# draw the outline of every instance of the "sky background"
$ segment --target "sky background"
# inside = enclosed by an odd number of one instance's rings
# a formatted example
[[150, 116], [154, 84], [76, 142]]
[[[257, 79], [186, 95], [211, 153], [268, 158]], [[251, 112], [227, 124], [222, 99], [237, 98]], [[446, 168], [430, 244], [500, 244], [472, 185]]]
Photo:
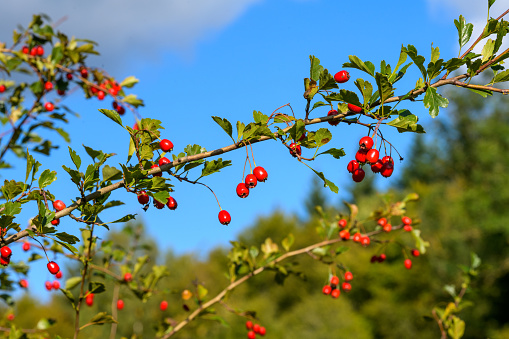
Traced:
[[[141, 81], [131, 92], [145, 100], [145, 106], [139, 109], [140, 116], [160, 119], [165, 129], [161, 136], [171, 140], [179, 153], [187, 144], [198, 144], [210, 150], [229, 145], [232, 141], [210, 117], [217, 116], [229, 119], [235, 127], [236, 120], [251, 122], [253, 109], [269, 115], [280, 106], [290, 103], [297, 117], [304, 117], [303, 78], [309, 77], [309, 55], [315, 55], [332, 74], [340, 70], [350, 54], [372, 61], [378, 69], [381, 59], [395, 66], [402, 45], [413, 44], [422, 55], [429, 58], [431, 45], [439, 47], [444, 60], [458, 55], [457, 31], [452, 21], [462, 14], [475, 25], [472, 41], [476, 38], [487, 17], [487, 1], [457, 0], [397, 1], [253, 0], [136, 1], [132, 0], [100, 1], [24, 0], [3, 2], [0, 8], [0, 41], [10, 42], [13, 28], [20, 24], [26, 27], [34, 13], [46, 13], [55, 21], [66, 18], [57, 28], [67, 34], [98, 41], [101, 56], [90, 58], [90, 65], [103, 68], [119, 80], [133, 74]], [[134, 195], [116, 190], [111, 198], [126, 201], [126, 206], [114, 209], [103, 216], [103, 220], [114, 220], [128, 213], [137, 213], [160, 248], [180, 254], [190, 252], [204, 255], [215, 246], [225, 246], [261, 215], [267, 215], [278, 209], [303, 216], [314, 173], [290, 156], [287, 150], [275, 141], [268, 141], [253, 146], [256, 163], [268, 170], [268, 182], [259, 184], [246, 199], [239, 199], [234, 191], [241, 178], [246, 151], [240, 150], [220, 156], [233, 161], [233, 165], [203, 180], [218, 195], [222, 207], [230, 212], [233, 221], [227, 227], [218, 223], [217, 216], [219, 209], [213, 195], [203, 186], [176, 182], [174, 196], [178, 203], [177, 211], [151, 209], [144, 213]], [[97, 111], [98, 108], [111, 108], [111, 99], [86, 101], [76, 94], [64, 101], [81, 114], [81, 118], [72, 118], [67, 129], [73, 138], [70, 146], [80, 154], [83, 165], [91, 161], [81, 145], [118, 154], [108, 162], [110, 167], [126, 161], [129, 134]], [[347, 156], [339, 160], [323, 155], [310, 164], [340, 188], [337, 195], [324, 188], [329, 203], [339, 205], [349, 197], [347, 191], [352, 182], [346, 166], [357, 150], [359, 138], [366, 134], [366, 128], [340, 125], [332, 128], [333, 138], [328, 147], [344, 148]], [[44, 167], [58, 171], [58, 179], [49, 190], [67, 204], [79, 194], [69, 186], [68, 176], [60, 164], [71, 165], [66, 143], [54, 135], [61, 148], [50, 157], [34, 154]], [[401, 134], [384, 127], [384, 136], [394, 144], [403, 157], [407, 157], [413, 135]], [[426, 129], [433, 130], [433, 124], [421, 102], [399, 105], [418, 115]], [[397, 94], [406, 93], [419, 77], [415, 67], [410, 67], [406, 77], [397, 84]], [[377, 185], [382, 189], [395, 182], [403, 164], [396, 162], [394, 176], [388, 179], [378, 178]], [[11, 158], [17, 169], [4, 172], [4, 178], [16, 178], [25, 168], [24, 162]], [[489, 13], [496, 17], [509, 7], [509, 0], [498, 0]], [[77, 223], [63, 217], [59, 229], [76, 234]], [[343, 88], [356, 91], [353, 80], [366, 74], [350, 69], [352, 78]], [[51, 278], [43, 266], [30, 274]], [[311, 117], [326, 116], [328, 108], [314, 110]], [[135, 119], [127, 113], [123, 118], [125, 124], [133, 126]], [[312, 156], [313, 150], [303, 150], [303, 156]], [[26, 218], [35, 214], [27, 208]], [[280, 112], [290, 114], [286, 107]], [[13, 247], [15, 254], [22, 251]]]

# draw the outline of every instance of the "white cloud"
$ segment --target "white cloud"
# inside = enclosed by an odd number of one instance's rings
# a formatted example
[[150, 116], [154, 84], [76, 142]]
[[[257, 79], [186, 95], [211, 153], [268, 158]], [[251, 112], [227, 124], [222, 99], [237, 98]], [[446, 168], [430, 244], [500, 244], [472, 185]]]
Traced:
[[68, 19], [57, 28], [69, 35], [95, 40], [100, 44], [101, 60], [105, 67], [116, 67], [122, 64], [124, 59], [157, 57], [158, 51], [168, 49], [184, 54], [190, 53], [197, 42], [226, 27], [243, 14], [249, 7], [263, 0], [149, 0], [145, 1], [133, 0], [114, 0], [106, 1], [96, 0], [80, 1], [58, 0], [22, 0], [18, 1], [2, 1], [0, 13], [0, 41], [11, 41], [11, 32], [19, 23], [26, 27], [34, 13], [47, 13], [55, 22], [64, 16]]

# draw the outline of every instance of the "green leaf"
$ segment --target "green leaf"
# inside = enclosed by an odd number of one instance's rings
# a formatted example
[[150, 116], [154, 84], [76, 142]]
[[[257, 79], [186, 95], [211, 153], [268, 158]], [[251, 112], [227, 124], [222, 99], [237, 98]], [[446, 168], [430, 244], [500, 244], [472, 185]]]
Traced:
[[69, 168], [64, 165], [62, 165], [62, 167], [65, 171], [69, 172], [68, 173], [71, 177], [72, 182], [79, 186], [82, 178], [82, 173], [78, 172], [80, 171], [73, 170]]
[[122, 87], [131, 88], [137, 83], [140, 81], [135, 77], [134, 76], [130, 76], [126, 78], [119, 84]]
[[490, 9], [493, 4], [494, 4], [496, 0], [488, 0], [488, 11]]
[[418, 67], [422, 74], [424, 79], [426, 79], [427, 74], [426, 70], [423, 65], [425, 61], [424, 57], [420, 55], [418, 55], [417, 49], [412, 45], [407, 45], [407, 47], [402, 46], [402, 52], [404, 52], [413, 60], [414, 64]]
[[103, 109], [99, 109], [99, 111], [112, 120], [121, 126], [123, 126], [122, 121], [119, 115], [115, 110]]
[[21, 203], [17, 202], [9, 201], [2, 205], [3, 206], [3, 210], [1, 213], [6, 215], [8, 216], [12, 216], [20, 213], [21, 211]]
[[47, 330], [51, 328], [56, 322], [56, 320], [51, 318], [42, 318], [37, 322], [36, 327], [39, 330]]
[[137, 98], [137, 96], [133, 94], [129, 94], [122, 99], [122, 103], [123, 102], [133, 105], [135, 107], [144, 106], [143, 100]]
[[488, 39], [485, 45], [482, 50], [481, 55], [482, 53], [482, 61], [483, 63], [490, 59], [493, 55], [495, 46], [495, 40], [489, 39]]
[[335, 81], [333, 76], [329, 73], [327, 69], [324, 69], [321, 73], [319, 77], [319, 90], [328, 90], [338, 88], [338, 86]]
[[435, 63], [439, 58], [440, 54], [439, 47], [433, 48], [435, 47], [431, 46], [431, 55], [430, 62]]
[[315, 81], [318, 81], [320, 77], [320, 75], [323, 70], [323, 66], [320, 65], [320, 60], [314, 56], [310, 56], [310, 64], [311, 62], [310, 71], [310, 78]]
[[129, 214], [121, 218], [111, 222], [112, 223], [120, 223], [127, 222], [127, 221], [135, 219], [136, 214]]
[[50, 171], [49, 169], [45, 169], [41, 174], [38, 181], [39, 185], [39, 189], [40, 187], [41, 189], [46, 187], [56, 180], [56, 171]]
[[385, 75], [377, 72], [375, 76], [375, 79], [378, 87], [379, 95], [383, 101], [390, 97], [394, 94], [394, 90], [391, 83], [389, 81], [388, 77]]
[[449, 72], [451, 72], [457, 69], [463, 65], [464, 65], [466, 61], [463, 59], [456, 58], [452, 58], [445, 63], [443, 67]]
[[369, 61], [363, 62], [361, 59], [354, 55], [349, 55], [349, 57], [350, 63], [344, 63], [342, 67], [355, 68], [365, 72], [374, 77], [375, 72], [375, 68], [373, 64]]
[[509, 69], [502, 72], [496, 74], [492, 81], [494, 83], [500, 82], [504, 82], [509, 81]]
[[198, 284], [197, 288], [197, 292], [198, 298], [199, 300], [203, 300], [208, 293], [208, 291], [205, 287], [200, 284]]
[[[401, 49], [398, 62], [395, 68], [389, 78], [389, 81], [392, 83], [396, 82], [397, 80], [395, 79], [400, 78], [404, 75], [405, 71], [403, 71], [397, 72], [399, 68], [405, 62], [407, 58], [407, 53], [402, 50]], [[409, 64], [404, 67], [407, 67], [411, 64]]]
[[471, 268], [473, 269], [477, 269], [481, 264], [481, 260], [479, 256], [476, 253], [472, 252], [471, 253]]
[[290, 134], [290, 135], [294, 141], [300, 140], [300, 139], [305, 132], [305, 124], [304, 120], [300, 119], [298, 119], [295, 123], [288, 131]]
[[103, 181], [109, 181], [118, 180], [122, 178], [122, 171], [119, 170], [114, 167], [110, 167], [109, 165], [105, 165], [102, 170]]
[[420, 235], [422, 231], [415, 229], [414, 228], [411, 232], [411, 234], [415, 242], [416, 249], [417, 248], [420, 252], [421, 254], [425, 254], [426, 252], [426, 247], [428, 247], [430, 246], [429, 242], [423, 240]]
[[429, 109], [429, 114], [430, 114], [432, 118], [434, 118], [438, 115], [439, 111], [439, 107], [440, 107], [444, 108], [448, 106], [449, 102], [448, 100], [437, 93], [436, 89], [430, 86], [426, 89], [426, 93], [424, 99], [424, 106]]
[[354, 83], [362, 94], [363, 98], [363, 105], [367, 104], [371, 98], [373, 93], [373, 86], [367, 81], [362, 80], [364, 79], [358, 78]]
[[330, 104], [320, 101], [316, 102], [315, 102], [311, 110], [310, 111], [310, 112], [316, 108], [324, 106], [328, 106]]
[[88, 283], [88, 291], [91, 293], [97, 294], [105, 292], [106, 290], [104, 283], [100, 282], [92, 281]]
[[218, 158], [220, 159], [209, 161], [205, 161], [204, 168], [203, 167], [201, 177], [205, 176], [218, 172], [223, 168], [231, 165], [231, 161], [227, 160], [223, 162], [222, 158]]
[[55, 236], [62, 241], [67, 243], [70, 244], [74, 244], [80, 241], [81, 240], [77, 237], [73, 235], [68, 234], [64, 232], [60, 232], [62, 233], [56, 233]]
[[238, 136], [237, 141], [241, 140], [245, 129], [245, 124], [243, 122], [239, 121], [237, 121], [237, 128]]
[[315, 132], [314, 139], [317, 145], [317, 147], [320, 147], [326, 144], [332, 139], [332, 135], [330, 131], [328, 129], [324, 128], [320, 128], [319, 130]]
[[153, 193], [153, 198], [160, 202], [161, 203], [166, 204], [170, 195], [168, 191], [161, 191], [154, 194]]
[[81, 283], [82, 277], [80, 276], [75, 276], [77, 277], [72, 277], [66, 280], [65, 287], [65, 289], [70, 290], [72, 289]]
[[55, 46], [52, 51], [51, 56], [51, 60], [58, 65], [64, 56], [62, 49], [62, 46]]
[[493, 95], [492, 91], [484, 89], [480, 89], [466, 88], [469, 90], [480, 95], [485, 98]]
[[260, 124], [265, 125], [268, 123], [269, 117], [261, 112], [259, 111], [254, 110], [253, 113], [254, 122], [257, 123], [262, 123]]
[[94, 324], [99, 325], [107, 323], [119, 323], [110, 315], [109, 315], [105, 312], [101, 312], [97, 314], [88, 322]]
[[329, 187], [330, 190], [335, 193], [338, 193], [338, 187], [332, 182], [325, 178], [322, 172], [318, 172], [315, 170], [311, 168], [316, 175], [322, 179], [324, 183], [324, 187]]
[[398, 112], [399, 116], [395, 119], [387, 123], [387, 125], [397, 127], [400, 133], [405, 132], [426, 133], [421, 125], [417, 124], [418, 120], [418, 117], [407, 110], [403, 110]]
[[233, 141], [232, 132], [232, 126], [230, 122], [227, 119], [218, 117], [216, 116], [212, 116], [212, 119], [218, 124], [222, 127], [222, 128], [230, 137]]
[[295, 239], [292, 233], [289, 234], [289, 235], [282, 240], [282, 245], [284, 249], [288, 252], [293, 244]]
[[61, 289], [61, 290], [63, 293], [68, 299], [71, 303], [73, 308], [75, 308], [75, 299], [73, 295], [69, 290], [65, 289]]
[[77, 169], [78, 171], [81, 165], [81, 160], [80, 158], [74, 150], [72, 150], [72, 148], [68, 146], [69, 151], [71, 158]]
[[330, 101], [341, 101], [352, 104], [360, 106], [362, 106], [358, 97], [356, 93], [348, 90], [343, 89], [338, 93], [333, 93], [325, 97], [325, 100]]
[[339, 246], [335, 248], [335, 254], [338, 255], [345, 252], [349, 250], [350, 248], [346, 246]]
[[454, 19], [454, 23], [458, 31], [459, 39], [458, 41], [460, 46], [460, 49], [469, 41], [472, 34], [473, 28], [473, 24], [469, 23], [467, 25], [465, 18], [461, 15], [460, 14], [459, 20]]
[[459, 339], [464, 336], [465, 326], [465, 322], [459, 318], [457, 316], [453, 315], [451, 324], [448, 329], [448, 333], [451, 338], [454, 339]]
[[320, 155], [324, 154], [328, 154], [332, 155], [335, 159], [339, 159], [344, 156], [346, 155], [346, 154], [343, 149], [344, 148], [340, 149], [332, 148], [328, 150], [318, 154], [317, 156]]
[[444, 290], [448, 293], [454, 298], [455, 298], [457, 294], [456, 295], [455, 286], [453, 285], [445, 285], [444, 288]]

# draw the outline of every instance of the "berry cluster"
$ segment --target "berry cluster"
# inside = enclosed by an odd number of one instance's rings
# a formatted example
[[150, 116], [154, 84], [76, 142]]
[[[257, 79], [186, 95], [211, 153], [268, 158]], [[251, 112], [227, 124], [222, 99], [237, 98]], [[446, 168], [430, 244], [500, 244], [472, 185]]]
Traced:
[[[51, 283], [50, 281], [46, 281], [45, 284], [46, 289], [49, 291], [50, 291], [53, 289], [58, 290], [60, 287], [60, 282], [57, 280], [55, 280]], [[55, 276], [58, 279], [62, 278], [62, 274], [60, 270]], [[20, 284], [21, 286], [21, 281]]]
[[379, 173], [386, 178], [391, 176], [394, 169], [394, 162], [391, 156], [387, 155], [380, 159], [379, 151], [375, 148], [373, 148], [374, 144], [373, 139], [368, 136], [360, 138], [359, 145], [359, 149], [355, 156], [355, 160], [351, 160], [347, 165], [347, 169], [352, 175], [352, 179], [356, 182], [361, 182], [365, 176], [365, 172], [361, 167], [367, 163], [369, 163], [373, 173]]
[[256, 187], [258, 182], [265, 182], [269, 176], [266, 171], [262, 166], [258, 166], [254, 168], [253, 173], [246, 175], [244, 182], [238, 183], [236, 190], [237, 195], [241, 198], [246, 198], [249, 194], [249, 190]]
[[[340, 281], [339, 277], [335, 276], [332, 276], [330, 280], [330, 284], [326, 285], [322, 288], [322, 293], [325, 295], [331, 295], [331, 297], [335, 299], [339, 297], [341, 292], [340, 291], [339, 283]], [[349, 282], [353, 279], [353, 275], [350, 271], [346, 271], [344, 275], [344, 281], [341, 285], [341, 289], [345, 292], [347, 292], [351, 291], [351, 285]]]
[[354, 242], [357, 242], [366, 247], [370, 244], [370, 240], [369, 236], [365, 235], [360, 234], [362, 233], [357, 232], [351, 236], [349, 229], [346, 229], [347, 223], [348, 222], [344, 219], [340, 219], [338, 222], [338, 226], [342, 228], [339, 232], [339, 237], [345, 241], [350, 239], [351, 237]]
[[256, 334], [263, 336], [265, 335], [266, 331], [265, 327], [263, 327], [258, 324], [253, 324], [253, 322], [251, 321], [246, 321], [246, 329], [250, 331], [248, 333], [247, 335], [248, 339], [254, 339], [256, 338]]
[[0, 250], [0, 264], [4, 266], [6, 266], [10, 263], [10, 259], [12, 255], [12, 250], [7, 246], [3, 246]]

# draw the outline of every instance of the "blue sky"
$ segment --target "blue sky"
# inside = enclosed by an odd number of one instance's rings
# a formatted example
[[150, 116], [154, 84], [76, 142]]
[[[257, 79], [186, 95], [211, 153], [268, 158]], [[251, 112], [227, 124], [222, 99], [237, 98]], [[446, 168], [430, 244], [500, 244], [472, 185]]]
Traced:
[[[148, 6], [139, 1], [82, 1], [30, 0], [4, 3], [0, 12], [0, 41], [8, 41], [16, 24], [27, 25], [32, 14], [43, 12], [57, 20], [67, 14], [67, 20], [58, 28], [70, 35], [97, 40], [102, 56], [91, 59], [91, 64], [105, 69], [119, 79], [133, 74], [141, 81], [132, 91], [145, 100], [146, 106], [138, 110], [142, 116], [160, 119], [165, 129], [162, 136], [171, 140], [177, 152], [189, 144], [198, 144], [210, 150], [229, 145], [232, 141], [210, 117], [215, 115], [227, 118], [235, 125], [236, 121], [251, 122], [253, 109], [270, 115], [277, 107], [290, 103], [296, 115], [302, 118], [306, 102], [303, 98], [303, 78], [309, 77], [309, 55], [314, 54], [331, 73], [338, 72], [351, 54], [373, 62], [377, 67], [382, 59], [395, 66], [402, 45], [412, 44], [427, 58], [432, 44], [439, 47], [444, 59], [458, 55], [457, 33], [453, 21], [461, 12], [469, 22], [482, 23], [486, 18], [486, 1], [353, 1], [290, 0], [152, 1]], [[222, 207], [232, 214], [232, 222], [227, 228], [217, 221], [218, 207], [212, 194], [201, 186], [175, 182], [177, 211], [151, 209], [144, 213], [133, 194], [117, 191], [111, 197], [128, 203], [104, 216], [104, 220], [113, 220], [127, 213], [135, 213], [146, 222], [148, 231], [162, 249], [170, 249], [178, 253], [195, 252], [203, 255], [218, 245], [224, 246], [246, 227], [252, 225], [258, 216], [267, 215], [277, 209], [302, 215], [314, 173], [289, 155], [287, 150], [274, 140], [254, 145], [255, 161], [269, 172], [269, 179], [255, 188], [247, 199], [237, 198], [235, 188], [242, 178], [245, 151], [237, 151], [221, 156], [233, 161], [233, 166], [203, 180], [219, 197]], [[81, 144], [116, 154], [108, 164], [115, 165], [126, 160], [128, 134], [99, 113], [97, 108], [110, 108], [111, 100], [84, 100], [75, 94], [65, 102], [81, 114], [81, 119], [73, 118], [68, 128], [72, 136], [71, 147], [79, 153], [84, 164], [90, 160]], [[310, 164], [341, 188], [338, 196], [324, 188], [329, 203], [338, 204], [348, 197], [345, 190], [352, 182], [345, 165], [354, 157], [359, 138], [365, 135], [366, 128], [340, 125], [332, 128], [333, 136], [330, 146], [345, 149], [347, 156], [339, 160], [324, 156]], [[67, 203], [79, 194], [70, 188], [67, 175], [59, 165], [71, 165], [66, 143], [58, 139], [61, 147], [51, 158], [35, 155], [45, 167], [57, 171], [59, 180], [50, 187], [51, 192]], [[413, 136], [384, 128], [384, 134], [405, 158]], [[404, 80], [398, 82], [399, 94], [411, 89], [419, 77], [412, 67]], [[432, 128], [431, 120], [420, 102], [405, 106], [421, 117], [425, 128]], [[64, 217], [60, 229], [75, 233], [79, 225]], [[395, 181], [403, 164], [397, 163], [393, 177], [378, 182], [382, 188]], [[364, 76], [360, 71], [350, 70], [352, 79], [343, 87], [354, 91], [353, 79]], [[492, 10], [492, 16], [499, 15], [507, 1], [498, 0]], [[327, 115], [327, 108], [312, 112], [312, 117]], [[134, 118], [126, 114], [123, 119], [128, 126], [134, 124]], [[17, 177], [17, 171], [8, 171], [3, 176]], [[24, 163], [17, 161], [16, 166], [24, 169]], [[311, 156], [313, 151], [305, 150], [303, 155]]]

